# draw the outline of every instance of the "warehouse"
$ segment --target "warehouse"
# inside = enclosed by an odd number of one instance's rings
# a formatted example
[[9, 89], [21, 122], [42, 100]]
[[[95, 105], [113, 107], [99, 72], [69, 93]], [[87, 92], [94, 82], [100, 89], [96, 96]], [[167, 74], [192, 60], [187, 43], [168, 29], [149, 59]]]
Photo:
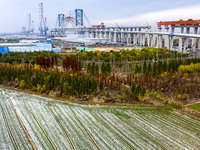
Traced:
[[41, 43], [34, 41], [29, 41], [29, 43], [25, 42], [15, 43], [0, 43], [0, 53], [7, 53], [9, 54], [11, 52], [33, 52], [44, 51], [48, 51], [61, 52], [61, 49], [56, 49], [52, 48], [52, 45], [50, 40], [46, 40], [48, 41], [45, 43]]

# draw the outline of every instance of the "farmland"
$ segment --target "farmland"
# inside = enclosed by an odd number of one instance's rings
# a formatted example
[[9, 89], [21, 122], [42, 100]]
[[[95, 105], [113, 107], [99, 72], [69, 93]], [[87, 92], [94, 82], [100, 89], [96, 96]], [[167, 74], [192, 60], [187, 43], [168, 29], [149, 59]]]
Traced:
[[183, 115], [168, 108], [162, 107], [135, 107], [115, 106], [81, 105], [69, 103], [61, 101], [56, 101], [51, 99], [23, 93], [0, 89], [0, 120], [0, 149], [83, 149], [200, 149], [200, 123], [199, 121]]

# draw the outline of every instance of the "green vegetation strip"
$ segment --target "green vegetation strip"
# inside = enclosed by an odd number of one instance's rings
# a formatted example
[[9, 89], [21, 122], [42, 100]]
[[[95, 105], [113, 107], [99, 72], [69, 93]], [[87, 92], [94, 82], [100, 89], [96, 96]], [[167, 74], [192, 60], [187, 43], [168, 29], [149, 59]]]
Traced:
[[198, 104], [195, 104], [187, 106], [187, 107], [191, 108], [200, 112], [200, 103], [196, 103]]

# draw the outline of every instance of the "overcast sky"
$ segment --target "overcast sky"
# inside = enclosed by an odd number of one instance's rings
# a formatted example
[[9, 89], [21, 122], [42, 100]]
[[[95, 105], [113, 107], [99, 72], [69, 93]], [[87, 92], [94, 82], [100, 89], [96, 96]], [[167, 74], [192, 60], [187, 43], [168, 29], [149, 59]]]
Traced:
[[147, 23], [152, 26], [156, 28], [156, 22], [159, 21], [176, 20], [183, 19], [185, 20], [190, 18], [195, 19], [200, 19], [200, 0], [69, 0], [42, 0], [44, 1], [36, 0], [0, 0], [0, 33], [4, 32], [17, 32], [21, 31], [22, 27], [27, 25], [27, 13], [32, 13], [32, 20], [34, 20], [34, 27], [36, 31], [38, 31], [39, 21], [39, 14], [38, 3], [44, 2], [44, 13], [48, 20], [48, 24], [49, 28], [54, 28], [56, 24], [57, 16], [60, 13], [69, 14], [70, 11], [74, 11], [76, 9], [83, 9], [88, 18], [92, 24], [99, 24], [103, 22], [108, 26], [116, 26], [116, 22], [120, 26], [148, 25]]

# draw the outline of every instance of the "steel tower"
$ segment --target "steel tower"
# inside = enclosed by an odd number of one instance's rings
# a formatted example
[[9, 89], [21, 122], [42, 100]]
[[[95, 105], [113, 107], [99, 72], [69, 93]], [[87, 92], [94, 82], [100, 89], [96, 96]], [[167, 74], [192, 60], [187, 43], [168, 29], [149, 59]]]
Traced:
[[40, 3], [39, 6], [39, 20], [40, 26], [39, 27], [40, 35], [42, 35], [46, 36], [47, 34], [48, 29], [47, 24], [47, 18], [44, 17], [43, 7], [43, 3]]

